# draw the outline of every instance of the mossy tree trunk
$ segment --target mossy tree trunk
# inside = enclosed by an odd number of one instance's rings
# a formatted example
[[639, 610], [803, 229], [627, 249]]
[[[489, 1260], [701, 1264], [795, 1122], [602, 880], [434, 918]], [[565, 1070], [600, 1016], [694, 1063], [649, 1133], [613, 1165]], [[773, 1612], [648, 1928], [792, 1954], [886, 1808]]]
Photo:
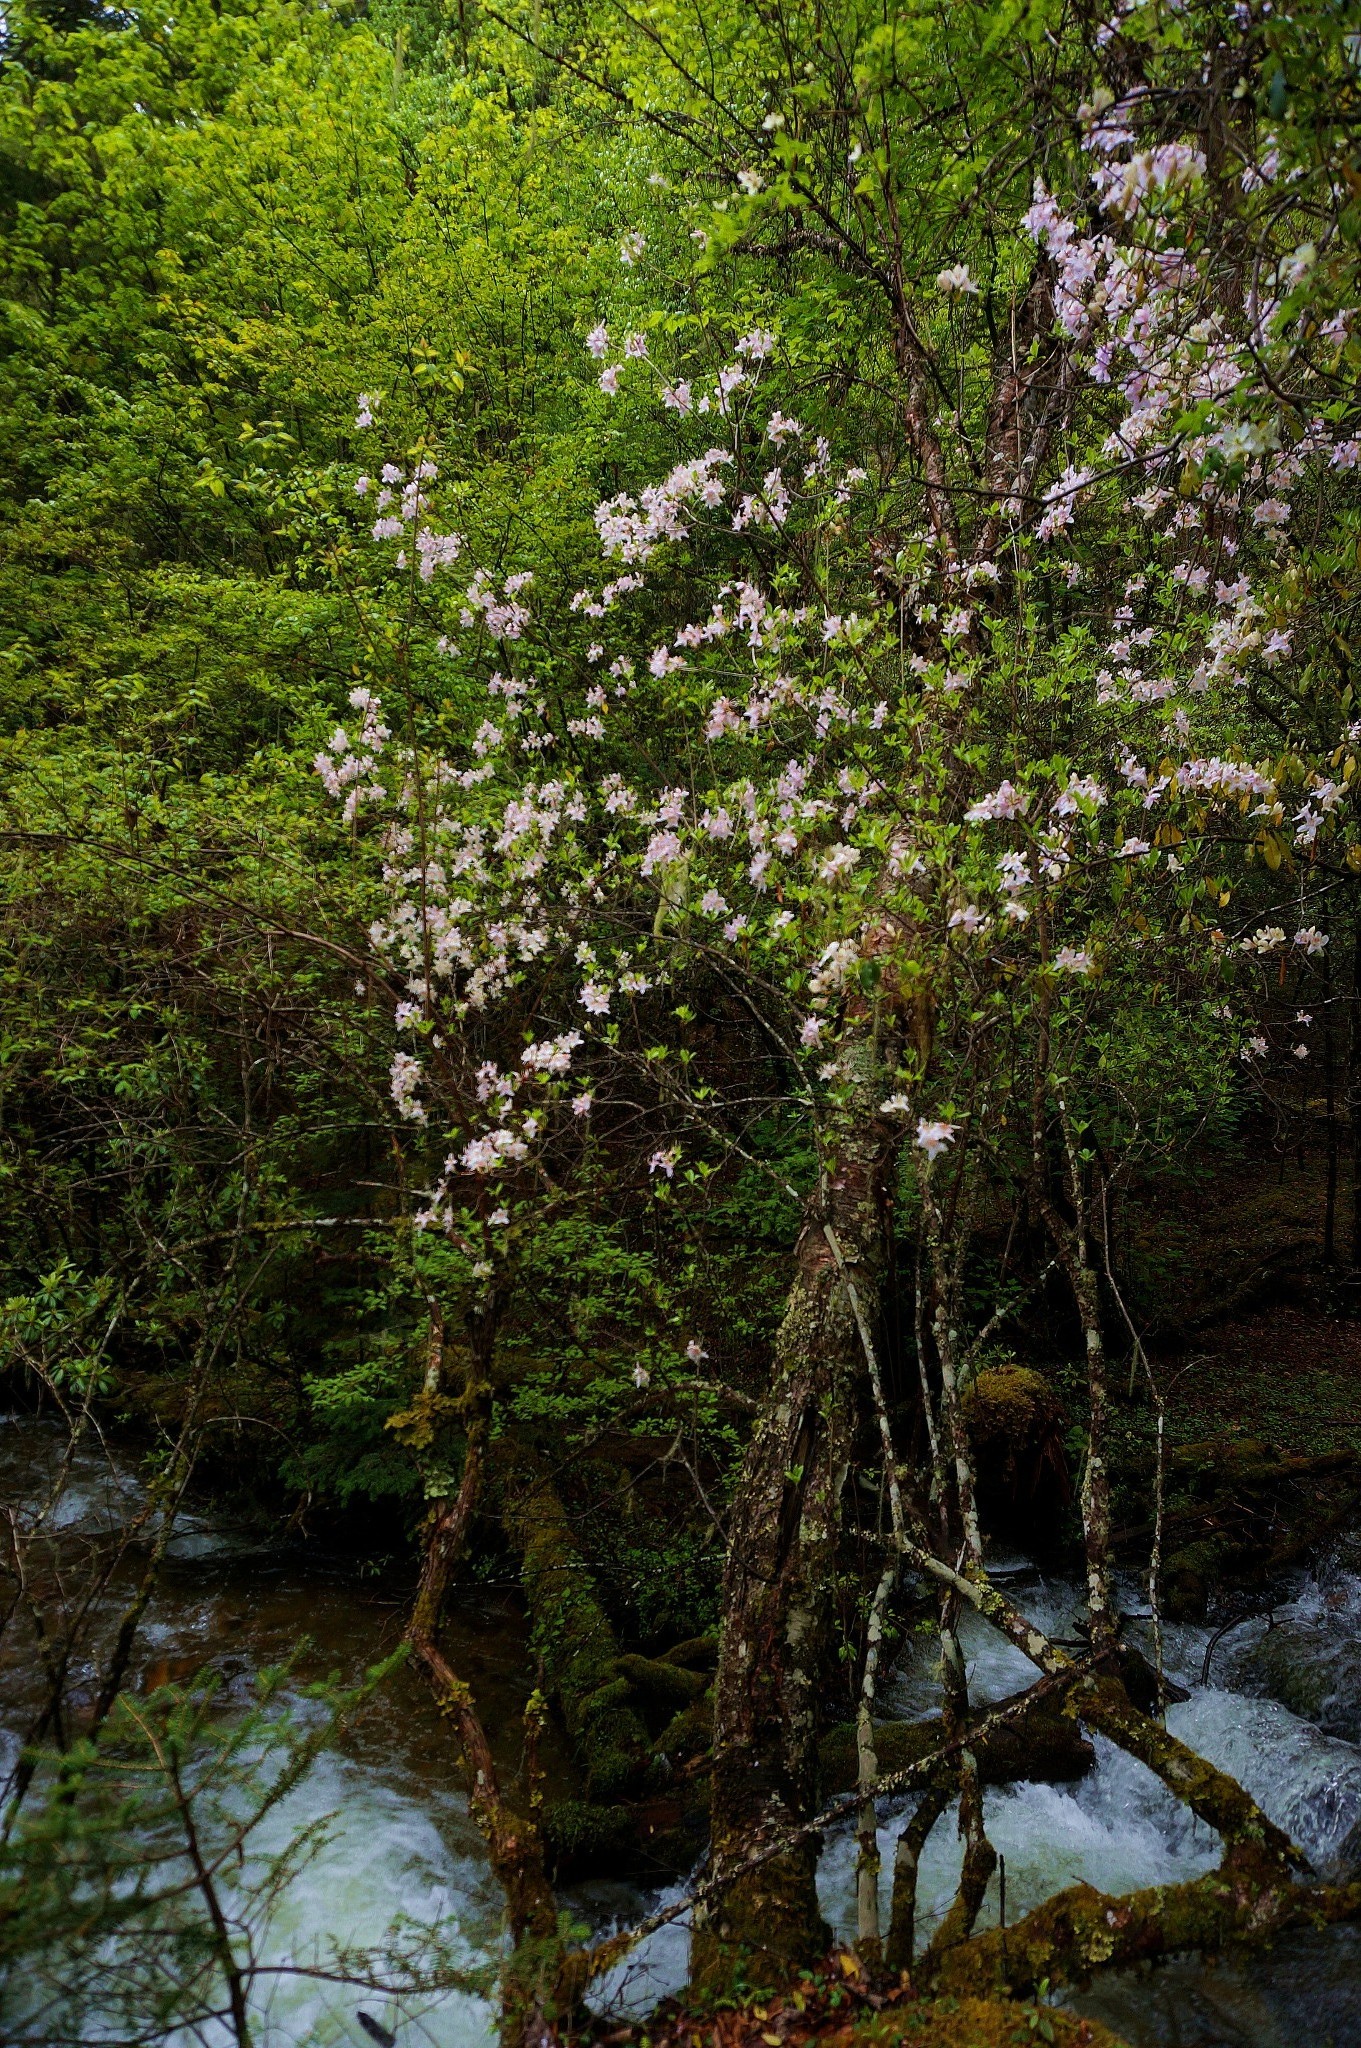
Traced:
[[407, 1633], [413, 1654], [425, 1672], [442, 1711], [454, 1724], [469, 1784], [470, 1808], [486, 1842], [492, 1867], [504, 1893], [512, 1951], [502, 1982], [501, 2038], [506, 2048], [537, 2048], [558, 2005], [563, 1956], [556, 1901], [547, 1873], [543, 1839], [534, 1817], [516, 1811], [504, 1794], [488, 1740], [469, 1687], [451, 1667], [438, 1641], [443, 1607], [481, 1500], [493, 1410], [492, 1363], [499, 1306], [493, 1299], [470, 1319], [463, 1392], [453, 1401], [446, 1389], [447, 1363], [443, 1315], [432, 1302], [428, 1362], [422, 1391], [399, 1432], [419, 1451], [428, 1446], [447, 1410], [462, 1420], [465, 1436], [463, 1468], [456, 1491], [433, 1498], [427, 1523], [421, 1573]]
[[[893, 1142], [877, 1110], [883, 1092], [881, 1054], [870, 1026], [849, 1031], [840, 1058], [844, 1104], [823, 1183], [807, 1209], [797, 1247], [795, 1277], [777, 1344], [770, 1386], [746, 1455], [732, 1512], [714, 1712], [711, 1848], [715, 1872], [738, 1871], [759, 1847], [797, 1829], [815, 1811], [819, 1709], [828, 1669], [833, 1578], [863, 1359], [856, 1307], [871, 1326], [878, 1318], [885, 1235], [885, 1192]], [[830, 1939], [816, 1903], [817, 1840], [804, 1839], [754, 1870], [742, 1871], [695, 1923], [691, 1979], [704, 1993], [723, 1993], [741, 1979], [765, 1985], [824, 1954]]]

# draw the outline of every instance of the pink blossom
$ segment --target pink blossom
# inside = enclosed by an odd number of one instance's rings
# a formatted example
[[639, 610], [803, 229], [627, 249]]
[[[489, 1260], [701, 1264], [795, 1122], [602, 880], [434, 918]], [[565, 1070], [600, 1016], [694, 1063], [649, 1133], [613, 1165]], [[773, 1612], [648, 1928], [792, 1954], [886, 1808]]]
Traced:
[[426, 1120], [426, 1111], [415, 1095], [422, 1077], [421, 1063], [408, 1053], [400, 1050], [393, 1054], [390, 1072], [390, 1090], [392, 1099], [399, 1115], [409, 1121], [423, 1124]]
[[1059, 949], [1053, 960], [1053, 967], [1056, 972], [1071, 974], [1077, 976], [1085, 976], [1092, 972], [1094, 963], [1089, 953], [1085, 951], [1066, 946]]
[[1288, 503], [1276, 498], [1268, 498], [1254, 508], [1253, 519], [1256, 525], [1267, 528], [1279, 528], [1287, 524], [1291, 515], [1291, 509]]
[[918, 1118], [916, 1144], [927, 1153], [928, 1160], [934, 1162], [954, 1139], [957, 1126], [947, 1121]]
[[1026, 809], [1027, 798], [1017, 790], [1009, 780], [1004, 780], [998, 788], [969, 807], [965, 814], [966, 822], [977, 823], [1013, 818]]
[[726, 696], [721, 696], [715, 702], [710, 713], [705, 732], [706, 739], [711, 741], [719, 739], [726, 732], [740, 730], [741, 718], [734, 702]]

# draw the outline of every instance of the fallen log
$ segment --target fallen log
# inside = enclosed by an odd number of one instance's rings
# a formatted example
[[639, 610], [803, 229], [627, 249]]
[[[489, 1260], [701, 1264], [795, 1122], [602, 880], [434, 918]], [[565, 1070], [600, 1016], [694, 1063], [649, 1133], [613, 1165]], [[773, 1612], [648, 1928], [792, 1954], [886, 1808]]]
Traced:
[[989, 1929], [941, 1956], [926, 1989], [958, 1995], [1031, 1996], [1045, 1981], [1052, 1987], [1087, 1984], [1096, 1971], [1127, 1968], [1185, 1952], [1218, 1953], [1238, 1947], [1265, 1947], [1291, 1928], [1361, 1920], [1361, 1883], [1309, 1887], [1291, 1883], [1276, 1860], [1242, 1844], [1232, 1847], [1216, 1870], [1199, 1879], [1112, 1896], [1083, 1883], [1068, 1888], [1007, 1929]]
[[[992, 1786], [1026, 1781], [1060, 1783], [1078, 1780], [1094, 1768], [1094, 1750], [1071, 1719], [1060, 1714], [1050, 1702], [1038, 1702], [1015, 1719], [995, 1724], [981, 1737], [975, 1752], [981, 1781]], [[886, 1775], [916, 1764], [941, 1746], [944, 1736], [942, 1716], [936, 1715], [920, 1721], [875, 1723], [875, 1746], [880, 1772]], [[847, 1722], [831, 1729], [818, 1747], [823, 1794], [849, 1790], [857, 1783], [856, 1726]], [[1007, 1709], [1024, 1697], [1016, 1695], [998, 1705]]]
[[505, 1528], [520, 1554], [533, 1646], [543, 1661], [544, 1687], [556, 1700], [586, 1776], [589, 1798], [609, 1802], [649, 1781], [654, 1773], [651, 1737], [635, 1706], [631, 1681], [622, 1671], [619, 1646], [590, 1569], [577, 1544], [566, 1509], [546, 1465], [526, 1453], [507, 1447], [501, 1454]]

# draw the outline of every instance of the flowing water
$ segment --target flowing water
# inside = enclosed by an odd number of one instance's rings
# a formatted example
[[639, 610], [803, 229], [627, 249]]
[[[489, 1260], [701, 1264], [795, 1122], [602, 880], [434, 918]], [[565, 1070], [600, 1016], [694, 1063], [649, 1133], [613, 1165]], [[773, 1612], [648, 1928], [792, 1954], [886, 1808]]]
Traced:
[[[364, 1718], [269, 1817], [255, 1853], [282, 1846], [298, 1828], [331, 1816], [322, 1848], [280, 1901], [258, 1943], [264, 1960], [324, 1966], [330, 1943], [375, 1946], [398, 1915], [439, 1924], [472, 1974], [496, 1964], [500, 1903], [455, 1770], [448, 1733], [413, 1674], [399, 1671]], [[403, 1589], [261, 1540], [257, 1532], [206, 1517], [183, 1520], [141, 1638], [136, 1678], [144, 1688], [208, 1665], [222, 1678], [226, 1702], [245, 1697], [253, 1673], [310, 1644], [299, 1677], [335, 1671], [352, 1680], [399, 1638]], [[1172, 1731], [1237, 1776], [1325, 1873], [1361, 1864], [1361, 1749], [1263, 1695], [1264, 1619], [1245, 1622], [1219, 1639], [1196, 1627], [1168, 1630], [1167, 1669], [1192, 1695], [1167, 1713]], [[1361, 1937], [1348, 1929], [1299, 1936], [1240, 1967], [1184, 1962], [1112, 1981], [1072, 2001], [1142, 2048], [1361, 2048]], [[986, 1793], [987, 1832], [1005, 1862], [1008, 1921], [1080, 1878], [1111, 1892], [1198, 1876], [1217, 1861], [1216, 1841], [1146, 1771], [1098, 1738], [1096, 1770], [1074, 1786], [1019, 1785]], [[493, 2039], [491, 2006], [471, 1987], [404, 2004], [304, 1975], [279, 1976], [256, 2004], [258, 2044], [365, 2044], [360, 2005], [407, 2044], [479, 2048]], [[505, 1766], [519, 1760], [519, 1707], [533, 1675], [513, 1601], [491, 1592], [469, 1598], [448, 1625], [451, 1660], [470, 1680]], [[1361, 1637], [1361, 1577], [1338, 1562], [1318, 1580], [1302, 1577], [1272, 1618], [1277, 1629], [1296, 1631], [1322, 1670], [1323, 1721], [1348, 1721], [1342, 1674]], [[94, 1454], [82, 1460], [53, 1520], [68, 1559], [125, 1515], [136, 1487]], [[684, 1982], [688, 1936], [679, 1924], [654, 1935], [599, 1991], [601, 2001], [635, 2014]], [[1027, 1662], [981, 1623], [964, 1623], [973, 1698], [994, 1701], [1029, 1682]], [[935, 1828], [920, 1871], [919, 1924], [923, 1938], [950, 1904], [962, 1859], [952, 1814]], [[1016, 1563], [1008, 1571], [1012, 1594], [1049, 1632], [1067, 1634], [1078, 1611], [1077, 1588]], [[828, 1839], [819, 1879], [825, 1915], [841, 1935], [853, 1932], [855, 1842], [848, 1827]], [[672, 1896], [601, 1882], [580, 1886], [564, 1903], [593, 1929], [625, 1922]], [[31, 1424], [0, 1424], [0, 1499], [32, 1498], [44, 1441]], [[911, 1718], [935, 1709], [934, 1646], [922, 1640], [885, 1686], [884, 1711]], [[34, 1673], [0, 1663], [0, 1724], [12, 1748], [34, 1697]], [[881, 1810], [886, 1908], [896, 1834], [909, 1807], [900, 1800]], [[995, 1877], [981, 1919], [995, 1924], [1001, 1899]], [[567, 1757], [549, 1750], [549, 1775], [569, 1776]]]

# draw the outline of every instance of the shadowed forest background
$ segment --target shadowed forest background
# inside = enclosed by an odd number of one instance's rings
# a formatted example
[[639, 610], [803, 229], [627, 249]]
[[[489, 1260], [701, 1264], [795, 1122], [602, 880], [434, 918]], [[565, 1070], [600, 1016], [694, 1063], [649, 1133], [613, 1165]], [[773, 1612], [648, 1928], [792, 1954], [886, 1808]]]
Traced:
[[0, 16], [0, 1362], [1, 2033], [14, 2042], [798, 2042], [1253, 2044], [1361, 2038], [1361, 724], [1353, 665], [1361, 557], [1358, 36], [1346, 6], [939, 4], [187, 5], [174, 13], [16, 0]]

